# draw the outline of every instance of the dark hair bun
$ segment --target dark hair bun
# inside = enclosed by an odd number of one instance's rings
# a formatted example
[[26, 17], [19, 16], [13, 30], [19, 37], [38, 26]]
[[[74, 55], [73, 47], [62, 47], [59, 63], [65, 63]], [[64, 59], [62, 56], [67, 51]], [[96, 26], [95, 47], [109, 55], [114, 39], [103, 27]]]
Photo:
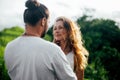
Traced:
[[37, 6], [39, 6], [37, 1], [35, 0], [30, 0], [26, 1], [25, 7], [26, 6], [29, 10], [34, 10], [35, 9], [39, 7]]

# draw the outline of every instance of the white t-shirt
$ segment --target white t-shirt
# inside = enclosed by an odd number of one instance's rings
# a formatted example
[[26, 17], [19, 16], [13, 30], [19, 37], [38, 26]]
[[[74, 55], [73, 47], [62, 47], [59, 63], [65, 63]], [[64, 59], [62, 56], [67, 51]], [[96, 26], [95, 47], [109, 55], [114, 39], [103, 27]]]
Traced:
[[22, 36], [20, 37], [19, 37], [9, 43], [8, 44], [6, 47], [4, 56], [7, 69], [8, 69], [9, 77], [10, 75], [11, 80], [57, 80], [77, 80], [75, 75], [68, 62], [66, 58], [64, 53], [62, 51], [58, 46], [54, 44], [44, 40], [38, 37], [28, 36]]
[[74, 70], [74, 52], [72, 51], [70, 52], [66, 55], [67, 59], [69, 62], [72, 69]]

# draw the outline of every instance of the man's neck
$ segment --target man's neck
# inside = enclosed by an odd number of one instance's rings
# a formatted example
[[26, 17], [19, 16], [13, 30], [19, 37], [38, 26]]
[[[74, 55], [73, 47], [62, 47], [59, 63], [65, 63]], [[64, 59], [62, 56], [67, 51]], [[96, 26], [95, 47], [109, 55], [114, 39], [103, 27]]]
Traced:
[[40, 35], [33, 33], [28, 33], [26, 32], [22, 35], [25, 36], [31, 36], [40, 37]]
[[40, 37], [41, 36], [40, 33], [39, 29], [35, 28], [36, 27], [26, 26], [25, 33], [24, 32], [23, 36], [33, 36]]

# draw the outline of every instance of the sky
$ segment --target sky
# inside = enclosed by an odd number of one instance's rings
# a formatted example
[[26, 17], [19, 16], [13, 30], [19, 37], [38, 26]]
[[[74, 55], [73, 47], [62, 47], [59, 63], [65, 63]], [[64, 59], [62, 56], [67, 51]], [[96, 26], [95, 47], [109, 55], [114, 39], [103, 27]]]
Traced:
[[[118, 23], [120, 23], [120, 0], [38, 0], [38, 1], [47, 6], [50, 12], [50, 22], [49, 27], [53, 24], [55, 19], [59, 16], [65, 16], [71, 19], [75, 20], [78, 18], [76, 17], [80, 17], [84, 14], [86, 14], [86, 10], [88, 15], [92, 15], [95, 18], [100, 18], [111, 19], [117, 22]], [[20, 27], [24, 28], [23, 15], [24, 10], [26, 9], [25, 4], [26, 0], [0, 0], [0, 30], [4, 30], [2, 29], [7, 28], [15, 26], [22, 26]]]

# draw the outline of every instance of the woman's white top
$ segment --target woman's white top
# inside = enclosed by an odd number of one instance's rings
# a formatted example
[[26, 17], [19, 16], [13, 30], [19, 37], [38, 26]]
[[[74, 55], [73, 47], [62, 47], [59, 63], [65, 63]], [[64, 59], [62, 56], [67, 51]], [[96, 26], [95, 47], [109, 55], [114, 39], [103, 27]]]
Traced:
[[74, 52], [72, 51], [70, 52], [66, 55], [66, 56], [69, 62], [72, 69], [74, 70]]

